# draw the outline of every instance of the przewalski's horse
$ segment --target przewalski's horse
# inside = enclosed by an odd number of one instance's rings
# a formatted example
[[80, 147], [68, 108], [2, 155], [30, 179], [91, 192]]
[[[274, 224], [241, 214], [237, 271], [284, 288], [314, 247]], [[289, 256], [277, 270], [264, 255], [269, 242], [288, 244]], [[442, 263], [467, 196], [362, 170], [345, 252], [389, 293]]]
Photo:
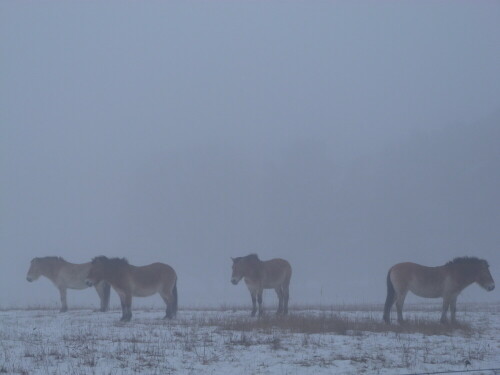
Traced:
[[451, 311], [451, 320], [454, 324], [456, 320], [456, 299], [463, 289], [475, 282], [488, 291], [492, 291], [495, 286], [494, 281], [490, 273], [487, 261], [473, 257], [458, 257], [442, 266], [434, 267], [429, 267], [407, 262], [394, 265], [389, 271], [387, 277], [387, 295], [383, 318], [386, 323], [390, 323], [390, 312], [392, 305], [396, 302], [398, 322], [403, 323], [402, 309], [407, 292], [411, 291], [418, 296], [429, 298], [443, 298], [443, 303], [441, 319], [441, 323], [446, 323], [448, 307]]
[[104, 256], [94, 257], [91, 263], [92, 265], [88, 273], [86, 280], [88, 286], [94, 285], [102, 280], [106, 281], [110, 284], [120, 297], [122, 309], [122, 316], [121, 321], [130, 321], [132, 316], [131, 307], [132, 296], [139, 297], [147, 297], [159, 293], [167, 306], [165, 318], [171, 319], [176, 315], [178, 302], [176, 282], [177, 284], [177, 275], [173, 268], [166, 264], [162, 263], [155, 263], [144, 266], [131, 266], [125, 258], [108, 258]]
[[279, 300], [277, 315], [281, 314], [285, 315], [288, 313], [289, 285], [292, 273], [292, 269], [288, 261], [281, 259], [273, 259], [266, 261], [261, 261], [255, 253], [244, 257], [231, 258], [233, 261], [231, 282], [235, 285], [243, 278], [250, 292], [253, 306], [251, 316], [255, 316], [257, 310], [256, 301], [258, 301], [259, 307], [259, 316], [263, 315], [262, 302], [262, 297], [263, 289], [275, 289]]
[[[68, 310], [67, 303], [67, 289], [85, 289], [89, 286], [84, 282], [91, 267], [91, 262], [80, 264], [75, 264], [65, 261], [62, 257], [49, 256], [47, 257], [33, 258], [26, 278], [29, 282], [36, 281], [41, 275], [46, 277], [59, 289], [61, 304], [61, 312], [65, 312]], [[94, 285], [100, 299], [100, 311], [107, 311], [109, 306], [110, 286], [106, 281]]]

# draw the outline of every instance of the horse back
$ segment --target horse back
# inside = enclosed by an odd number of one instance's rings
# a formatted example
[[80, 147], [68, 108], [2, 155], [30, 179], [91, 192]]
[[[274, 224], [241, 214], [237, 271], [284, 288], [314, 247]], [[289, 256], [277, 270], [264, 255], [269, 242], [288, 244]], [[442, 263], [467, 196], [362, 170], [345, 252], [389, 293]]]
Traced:
[[129, 276], [134, 284], [141, 287], [153, 287], [159, 284], [174, 284], [177, 278], [175, 270], [170, 266], [166, 264], [157, 262], [149, 265], [143, 266], [130, 266]]
[[424, 297], [440, 297], [447, 285], [446, 284], [448, 277], [447, 269], [443, 266], [435, 267], [431, 267], [409, 262], [395, 264], [390, 270], [390, 277], [395, 289], [401, 291], [406, 290], [410, 290], [417, 295]]

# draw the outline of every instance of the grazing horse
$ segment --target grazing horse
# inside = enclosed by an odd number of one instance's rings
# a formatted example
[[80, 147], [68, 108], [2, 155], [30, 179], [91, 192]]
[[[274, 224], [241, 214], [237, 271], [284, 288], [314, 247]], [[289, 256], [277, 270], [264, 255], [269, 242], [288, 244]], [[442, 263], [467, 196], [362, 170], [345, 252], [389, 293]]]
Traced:
[[[31, 261], [30, 267], [28, 271], [26, 279], [30, 282], [37, 280], [41, 275], [46, 277], [59, 289], [61, 304], [61, 312], [65, 312], [68, 310], [66, 297], [67, 289], [85, 289], [89, 286], [85, 282], [91, 263], [76, 264], [70, 263], [60, 257], [48, 256], [49, 257], [33, 258]], [[100, 311], [107, 311], [109, 306], [110, 286], [106, 281], [94, 285], [100, 299]]]
[[490, 273], [487, 261], [473, 257], [458, 257], [442, 266], [434, 267], [429, 267], [407, 262], [394, 265], [389, 271], [387, 277], [387, 295], [383, 318], [386, 323], [390, 323], [390, 312], [392, 305], [396, 303], [399, 324], [403, 322], [402, 309], [407, 292], [411, 291], [418, 296], [429, 298], [443, 298], [443, 303], [441, 319], [441, 323], [446, 323], [448, 307], [451, 311], [451, 322], [456, 323], [456, 299], [463, 289], [475, 282], [488, 291], [492, 291], [496, 285]]
[[281, 314], [285, 315], [288, 313], [289, 285], [292, 273], [292, 269], [288, 261], [281, 259], [273, 259], [266, 261], [261, 261], [255, 253], [244, 257], [231, 258], [233, 262], [231, 282], [235, 285], [243, 278], [250, 292], [253, 306], [251, 316], [255, 316], [257, 310], [256, 301], [258, 301], [259, 307], [259, 316], [263, 315], [262, 302], [262, 297], [263, 289], [275, 289], [279, 300], [277, 315]]
[[122, 316], [121, 321], [130, 321], [132, 315], [131, 308], [132, 296], [139, 297], [147, 297], [159, 293], [167, 306], [165, 318], [173, 318], [177, 312], [177, 275], [173, 268], [166, 264], [162, 263], [155, 263], [144, 266], [131, 266], [125, 258], [108, 258], [103, 256], [93, 258], [86, 280], [87, 285], [91, 286], [103, 280], [107, 281], [120, 297], [122, 309]]

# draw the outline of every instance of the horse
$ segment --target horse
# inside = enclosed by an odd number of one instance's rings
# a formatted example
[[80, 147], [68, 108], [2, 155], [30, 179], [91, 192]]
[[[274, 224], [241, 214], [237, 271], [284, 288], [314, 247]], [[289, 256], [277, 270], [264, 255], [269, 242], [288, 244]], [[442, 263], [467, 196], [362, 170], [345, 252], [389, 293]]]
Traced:
[[[78, 289], [76, 290], [86, 289], [88, 286], [85, 282], [91, 263], [76, 264], [68, 262], [61, 257], [49, 256], [45, 257], [37, 257], [32, 259], [26, 278], [28, 282], [32, 282], [36, 280], [41, 276], [48, 278], [58, 289], [60, 294], [61, 306], [60, 312], [65, 312], [68, 310], [67, 303], [67, 289]], [[101, 282], [94, 285], [100, 299], [100, 311], [104, 312], [108, 310], [109, 306], [110, 292], [110, 285], [106, 282]]]
[[231, 283], [236, 286], [243, 277], [251, 296], [253, 306], [251, 316], [254, 317], [257, 311], [256, 301], [258, 301], [259, 307], [259, 316], [263, 315], [262, 300], [263, 289], [275, 289], [279, 301], [277, 315], [284, 315], [288, 314], [289, 286], [292, 272], [292, 268], [287, 260], [277, 258], [266, 261], [261, 261], [256, 254], [251, 254], [244, 257], [231, 258], [233, 262], [232, 269]]
[[471, 284], [476, 283], [486, 290], [491, 292], [495, 287], [495, 283], [489, 271], [488, 261], [474, 257], [458, 257], [441, 266], [435, 267], [429, 267], [409, 262], [397, 264], [390, 268], [387, 275], [387, 296], [385, 304], [383, 319], [388, 325], [390, 321], [390, 311], [395, 301], [396, 303], [398, 322], [403, 323], [402, 309], [407, 292], [411, 291], [418, 296], [428, 298], [443, 298], [442, 312], [440, 322], [447, 323], [447, 312], [449, 307], [451, 312], [451, 322], [456, 323], [456, 304], [457, 298], [461, 291]]
[[103, 280], [109, 283], [119, 296], [121, 301], [122, 313], [121, 321], [127, 322], [131, 320], [132, 315], [131, 308], [132, 296], [137, 297], [147, 297], [159, 293], [166, 305], [166, 314], [164, 318], [172, 319], [176, 314], [178, 306], [177, 287], [177, 277], [176, 273], [172, 267], [163, 263], [155, 263], [144, 266], [131, 266], [125, 258], [109, 258], [105, 256], [99, 256], [92, 259], [91, 266], [86, 279], [86, 284], [90, 286], [94, 285]]

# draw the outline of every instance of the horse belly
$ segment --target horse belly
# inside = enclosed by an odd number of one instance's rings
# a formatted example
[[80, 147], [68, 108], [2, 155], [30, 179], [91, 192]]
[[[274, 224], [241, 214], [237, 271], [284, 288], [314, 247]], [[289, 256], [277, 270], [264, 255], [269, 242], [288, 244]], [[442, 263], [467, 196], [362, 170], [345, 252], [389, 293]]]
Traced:
[[153, 295], [159, 292], [158, 288], [156, 287], [148, 287], [134, 286], [133, 291], [133, 296], [138, 297], [148, 297]]
[[263, 284], [263, 288], [268, 289], [273, 289], [281, 287], [281, 286], [284, 282], [284, 277], [276, 277], [274, 278], [265, 280], [265, 281]]
[[72, 289], [80, 290], [88, 288], [88, 287], [85, 282], [84, 279], [73, 279], [68, 277], [67, 276], [63, 282], [63, 283], [67, 288]]
[[277, 281], [275, 282], [270, 282], [264, 283], [263, 288], [266, 289], [273, 289], [277, 288], [281, 286], [282, 282]]
[[80, 290], [88, 288], [88, 286], [84, 283], [71, 283], [73, 284], [69, 285], [68, 286], [69, 289], [73, 289]]
[[410, 283], [409, 288], [411, 292], [420, 297], [429, 298], [438, 298], [442, 296], [442, 288], [441, 286], [431, 285], [421, 285], [417, 283]]

